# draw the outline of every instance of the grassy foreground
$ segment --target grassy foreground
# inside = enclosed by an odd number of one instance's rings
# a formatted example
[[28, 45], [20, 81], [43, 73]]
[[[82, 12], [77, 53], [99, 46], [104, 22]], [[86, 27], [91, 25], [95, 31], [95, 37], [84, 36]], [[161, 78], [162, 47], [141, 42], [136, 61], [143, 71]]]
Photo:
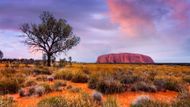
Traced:
[[[190, 66], [172, 65], [151, 65], [129, 64], [73, 64], [72, 66], [68, 65], [65, 67], [52, 67], [48, 68], [43, 66], [25, 65], [13, 65], [7, 66], [2, 64], [0, 68], [0, 92], [1, 96], [0, 101], [0, 107], [17, 106], [17, 99], [12, 98], [6, 96], [9, 94], [18, 94], [20, 98], [26, 98], [30, 99], [32, 97], [41, 98], [32, 106], [39, 107], [101, 107], [99, 106], [108, 107], [118, 107], [122, 104], [121, 99], [118, 99], [112, 95], [118, 94], [122, 95], [124, 93], [128, 93], [132, 92], [137, 93], [141, 92], [148, 93], [155, 93], [173, 91], [179, 94], [175, 97], [174, 97], [172, 102], [157, 101], [149, 96], [138, 96], [134, 101], [130, 102], [130, 107], [153, 107], [151, 106], [160, 107], [186, 107], [190, 106], [189, 84], [190, 82]], [[69, 92], [74, 93], [75, 97], [70, 97], [70, 95], [63, 94], [54, 96], [49, 96], [43, 99], [43, 96], [56, 92], [61, 92]], [[85, 90], [76, 86], [77, 85], [68, 84], [68, 82], [79, 84], [86, 84], [89, 90], [95, 90], [92, 95]]]

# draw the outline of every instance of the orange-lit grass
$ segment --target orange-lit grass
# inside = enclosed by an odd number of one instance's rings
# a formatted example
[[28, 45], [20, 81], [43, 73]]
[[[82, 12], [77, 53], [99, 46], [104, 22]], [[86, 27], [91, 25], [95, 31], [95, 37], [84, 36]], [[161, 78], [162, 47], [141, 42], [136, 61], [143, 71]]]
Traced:
[[[142, 92], [125, 92], [123, 93], [110, 95], [116, 97], [121, 107], [130, 107], [131, 102], [138, 96], [143, 95], [148, 95], [152, 98], [156, 100], [157, 100], [169, 103], [170, 102], [174, 100], [177, 95], [177, 92], [168, 91], [166, 92], [148, 93]], [[16, 105], [19, 107], [36, 107], [36, 105], [41, 99], [46, 98], [52, 96], [61, 96], [59, 95], [65, 96], [69, 96], [74, 97], [72, 96], [77, 96], [78, 93], [73, 93], [69, 91], [65, 90], [64, 90], [60, 92], [54, 92], [44, 95], [41, 97], [34, 96], [30, 97], [24, 97], [20, 98], [18, 94], [11, 95], [9, 96], [13, 96], [16, 100]], [[68, 85], [71, 85], [77, 87], [82, 88], [84, 92], [86, 92], [90, 94], [92, 94], [94, 90], [89, 89], [87, 85], [88, 84], [76, 83], [68, 82]], [[104, 100], [106, 99], [108, 95], [104, 95]]]
[[[181, 76], [181, 73], [190, 73], [190, 67], [188, 66], [179, 66], [159, 65], [146, 65], [128, 64], [73, 64], [72, 68], [68, 66], [61, 70], [66, 70], [70, 72], [76, 72], [80, 70], [86, 69], [90, 71], [88, 72], [100, 72], [109, 71], [114, 72], [115, 69], [121, 69], [125, 71], [132, 71], [135, 73], [140, 73], [146, 71], [156, 71], [160, 77], [165, 77], [165, 74], [170, 73], [179, 73]], [[115, 96], [118, 99], [119, 103], [122, 107], [129, 107], [131, 103], [137, 96], [142, 95], [148, 95], [155, 100], [159, 100], [165, 102], [170, 102], [174, 100], [178, 93], [176, 92], [170, 91], [165, 92], [148, 93], [142, 92], [126, 92], [118, 94], [114, 94], [111, 96]], [[10, 95], [12, 96], [16, 99], [16, 103], [18, 106], [19, 107], [36, 107], [36, 105], [41, 99], [52, 96], [58, 96], [63, 95], [73, 96], [79, 94], [77, 93], [73, 93], [66, 90], [65, 90], [61, 92], [53, 92], [45, 95], [41, 97], [31, 96], [33, 97], [26, 97], [20, 98], [18, 94]], [[68, 82], [68, 85], [73, 85], [71, 86], [79, 87], [84, 91], [90, 94], [92, 94], [94, 90], [89, 89], [87, 85], [87, 84], [76, 83]], [[108, 96], [104, 95], [104, 99]], [[4, 68], [2, 67], [0, 67], [0, 68]], [[49, 83], [52, 84], [54, 83]]]

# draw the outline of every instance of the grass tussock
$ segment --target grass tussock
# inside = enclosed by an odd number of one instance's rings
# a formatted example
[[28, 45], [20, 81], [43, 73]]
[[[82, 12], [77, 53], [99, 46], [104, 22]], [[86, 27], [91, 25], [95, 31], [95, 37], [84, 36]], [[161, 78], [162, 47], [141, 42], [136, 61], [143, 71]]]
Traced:
[[12, 97], [0, 97], [0, 107], [15, 107], [15, 105], [14, 101]]
[[94, 102], [93, 101], [89, 95], [85, 93], [80, 93], [79, 95], [71, 98], [72, 97], [62, 96], [58, 96], [47, 98], [44, 99], [40, 101], [37, 105], [39, 105], [36, 107], [98, 107], [98, 105]]

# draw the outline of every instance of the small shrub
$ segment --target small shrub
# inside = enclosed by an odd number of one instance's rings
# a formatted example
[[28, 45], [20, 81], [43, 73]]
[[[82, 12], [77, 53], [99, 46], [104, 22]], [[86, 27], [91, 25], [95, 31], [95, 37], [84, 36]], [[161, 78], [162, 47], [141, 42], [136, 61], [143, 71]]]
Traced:
[[125, 72], [119, 69], [120, 70], [118, 70], [115, 72], [113, 74], [114, 79], [121, 81], [121, 83], [126, 84], [131, 84], [141, 79], [141, 78], [135, 75], [134, 76], [132, 72]]
[[134, 107], [143, 107], [144, 104], [150, 101], [150, 97], [149, 96], [145, 96], [141, 95], [143, 96], [139, 96], [132, 102], [131, 106]]
[[21, 88], [19, 91], [19, 95], [20, 97], [24, 97], [25, 95], [25, 90]]
[[81, 72], [78, 72], [74, 74], [71, 80], [72, 82], [79, 83], [84, 83], [88, 82], [88, 75]]
[[62, 91], [63, 88], [62, 87], [67, 85], [66, 81], [56, 81], [53, 86], [54, 90], [57, 91]]
[[155, 78], [154, 83], [156, 86], [158, 90], [167, 90], [176, 91], [180, 91], [183, 87], [183, 83], [181, 81], [170, 78]]
[[122, 78], [120, 78], [121, 83], [127, 84], [131, 84], [139, 80], [140, 78], [134, 75], [123, 75]]
[[98, 81], [99, 81], [98, 78], [98, 76], [96, 75], [91, 75], [88, 81], [88, 88], [93, 89], [95, 89]]
[[119, 107], [119, 105], [116, 98], [114, 97], [108, 96], [106, 100], [103, 104], [103, 107]]
[[39, 85], [43, 87], [44, 87], [45, 91], [45, 93], [47, 93], [52, 92], [52, 88], [49, 84], [45, 83]]
[[54, 76], [48, 76], [47, 79], [49, 81], [54, 81]]
[[139, 91], [152, 92], [156, 92], [157, 90], [155, 85], [149, 83], [149, 84], [146, 83], [142, 81], [143, 82], [138, 82], [133, 84], [131, 88], [132, 91]]
[[155, 101], [151, 100], [149, 96], [139, 96], [132, 102], [131, 107], [171, 107], [170, 104], [161, 102], [159, 101]]
[[30, 96], [34, 94], [35, 94], [35, 87], [33, 85], [31, 88], [30, 86], [28, 90], [29, 96]]
[[35, 94], [39, 96], [42, 96], [45, 92], [45, 88], [42, 86], [36, 86], [35, 89]]
[[30, 86], [34, 86], [38, 84], [37, 83], [35, 80], [30, 80], [32, 79], [25, 81], [24, 86], [26, 87]]
[[96, 87], [97, 90], [103, 93], [109, 94], [114, 93], [118, 93], [123, 92], [127, 89], [126, 88], [123, 84], [119, 83], [121, 82], [117, 80], [113, 80], [112, 78], [108, 79], [102, 79], [97, 82]]
[[103, 98], [102, 100], [102, 94], [99, 92], [94, 92], [92, 95], [93, 100], [98, 103], [102, 103]]
[[90, 74], [90, 72], [88, 68], [84, 68], [83, 67], [82, 72], [86, 74]]
[[155, 77], [156, 77], [157, 73], [156, 71], [149, 71], [148, 74], [149, 74], [147, 78], [148, 80], [153, 81], [154, 81]]
[[5, 79], [1, 80], [0, 81], [0, 94], [15, 93], [17, 93], [21, 86], [24, 80], [22, 78], [18, 78], [18, 79], [14, 77], [13, 78], [7, 77], [9, 78], [6, 77]]

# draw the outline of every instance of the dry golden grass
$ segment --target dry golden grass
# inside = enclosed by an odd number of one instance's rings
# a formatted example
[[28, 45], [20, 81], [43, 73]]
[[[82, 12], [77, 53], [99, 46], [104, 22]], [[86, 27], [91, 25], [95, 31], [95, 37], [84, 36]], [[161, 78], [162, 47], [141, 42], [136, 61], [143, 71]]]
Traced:
[[[186, 76], [190, 75], [190, 66], [170, 65], [149, 65], [129, 64], [72, 64], [74, 65], [70, 66], [69, 65], [64, 68], [49, 68], [55, 73], [61, 71], [63, 71], [70, 72], [74, 74], [78, 72], [90, 73], [105, 72], [114, 72], [118, 70], [129, 72], [129, 71], [134, 73], [140, 76], [145, 74], [147, 73], [156, 72], [156, 78], [171, 78], [177, 80], [175, 81], [180, 81]], [[114, 94], [110, 95], [117, 98], [121, 107], [130, 107], [131, 102], [138, 96], [141, 95], [148, 95], [152, 98], [156, 100], [160, 100], [165, 102], [169, 102], [173, 101], [178, 94], [177, 92], [171, 91], [167, 91], [165, 92], [158, 92], [154, 93], [142, 92], [126, 92]], [[32, 96], [30, 97], [19, 97], [19, 95], [17, 94], [13, 94], [9, 96], [13, 96], [16, 101], [17, 106], [20, 107], [36, 107], [36, 105], [41, 99], [46, 98], [52, 96], [66, 95], [67, 96], [73, 96], [77, 95], [77, 93], [73, 93], [67, 90], [62, 90], [64, 91], [56, 92], [52, 92], [48, 94], [46, 94], [41, 97]], [[28, 68], [24, 65], [20, 65], [19, 67], [13, 69], [17, 69], [15, 74], [23, 74], [29, 79], [33, 78], [31, 79], [35, 80], [35, 77], [32, 76], [31, 70], [35, 69], [36, 67], [32, 65], [31, 64]], [[68, 85], [70, 85], [81, 88], [84, 91], [90, 94], [92, 94], [94, 90], [88, 88], [88, 85], [85, 83], [75, 83], [68, 81]], [[0, 64], [0, 71], [6, 68], [5, 64]], [[0, 76], [2, 77], [0, 80], [4, 77], [4, 73], [0, 72]], [[48, 82], [46, 81], [42, 83], [54, 84], [53, 83], [55, 82]], [[108, 95], [103, 95], [105, 101]], [[42, 81], [36, 81], [41, 85]]]

